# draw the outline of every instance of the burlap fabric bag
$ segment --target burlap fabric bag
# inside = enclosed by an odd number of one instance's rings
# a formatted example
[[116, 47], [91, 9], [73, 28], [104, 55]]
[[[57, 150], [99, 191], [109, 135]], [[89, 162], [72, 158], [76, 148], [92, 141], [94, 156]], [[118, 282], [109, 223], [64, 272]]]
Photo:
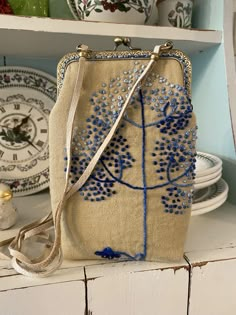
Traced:
[[[192, 184], [194, 167], [196, 128], [196, 124], [190, 101], [190, 91], [191, 69], [189, 61], [181, 52], [169, 51], [167, 55], [155, 63], [142, 86], [136, 90], [114, 135], [85, 185], [66, 202], [62, 222], [62, 246], [65, 257], [72, 259], [97, 259], [108, 246], [116, 254], [144, 258], [148, 260], [179, 260], [183, 255], [183, 248], [191, 210], [192, 196]], [[76, 112], [73, 130], [70, 181], [71, 185], [76, 182], [99, 147], [116, 119], [132, 86], [147, 65], [150, 58], [150, 53], [113, 52], [105, 54], [99, 53], [86, 61], [82, 90]], [[59, 66], [59, 98], [50, 116], [50, 165], [52, 210], [59, 203], [65, 183], [66, 153], [66, 129], [74, 85], [78, 69], [78, 55], [69, 55], [64, 58]]]
[[[167, 46], [156, 47], [154, 52], [144, 51], [90, 52], [83, 46], [79, 52], [66, 55], [58, 65], [58, 99], [50, 115], [50, 191], [56, 235], [56, 240], [49, 256], [43, 263], [35, 263], [33, 267], [34, 272], [44, 275], [50, 272], [60, 263], [62, 255], [69, 259], [127, 259], [155, 261], [160, 260], [169, 260], [176, 261], [182, 259], [185, 239], [191, 213], [195, 159], [196, 122], [191, 103], [191, 65], [189, 59], [180, 51], [171, 49]], [[23, 273], [32, 272], [32, 266], [17, 255], [14, 262], [16, 268]], [[18, 249], [16, 240], [10, 248], [15, 253]], [[47, 217], [40, 226], [47, 224], [51, 218]], [[53, 260], [55, 267], [49, 267]]]

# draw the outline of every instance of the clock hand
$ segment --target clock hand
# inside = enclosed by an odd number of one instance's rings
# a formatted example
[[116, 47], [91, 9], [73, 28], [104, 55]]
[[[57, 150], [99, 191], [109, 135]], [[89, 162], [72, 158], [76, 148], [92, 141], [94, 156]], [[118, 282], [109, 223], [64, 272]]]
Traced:
[[23, 140], [28, 143], [33, 147], [39, 152], [41, 151], [36, 147], [37, 146], [33, 144], [30, 140], [26, 139]]
[[[22, 142], [26, 142], [36, 149], [39, 153], [40, 151], [36, 146], [30, 139], [29, 141], [30, 136], [26, 134], [28, 133], [24, 132], [26, 131], [22, 131], [18, 130], [20, 131], [16, 134], [15, 134], [18, 138], [18, 141]], [[13, 133], [14, 134], [14, 130]]]
[[6, 125], [0, 125], [0, 127], [9, 129], [13, 130], [13, 132], [19, 131], [19, 128], [26, 123], [27, 123], [28, 119], [29, 119], [30, 115], [28, 116], [23, 118], [20, 124], [14, 127], [4, 126]]
[[21, 121], [21, 123], [16, 126], [12, 129], [14, 133], [18, 133], [20, 131], [20, 127], [28, 122], [28, 120], [30, 116], [29, 114], [28, 116], [24, 117]]

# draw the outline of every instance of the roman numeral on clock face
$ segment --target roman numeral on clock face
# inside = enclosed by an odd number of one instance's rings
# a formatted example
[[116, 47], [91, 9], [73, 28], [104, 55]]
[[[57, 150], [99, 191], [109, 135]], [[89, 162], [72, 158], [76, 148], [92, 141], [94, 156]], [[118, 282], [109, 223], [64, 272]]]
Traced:
[[31, 157], [32, 155], [31, 151], [29, 151], [28, 149], [28, 153]]
[[20, 110], [20, 104], [14, 104], [14, 109], [16, 110]]
[[43, 117], [41, 117], [36, 120], [39, 121], [43, 120]]
[[43, 133], [47, 133], [47, 129], [41, 129], [40, 132]]
[[0, 110], [3, 114], [4, 113], [6, 112], [5, 108], [1, 107], [0, 106]]
[[13, 154], [13, 161], [16, 161], [18, 159], [17, 154]]
[[3, 157], [4, 153], [5, 152], [0, 150], [0, 158]]

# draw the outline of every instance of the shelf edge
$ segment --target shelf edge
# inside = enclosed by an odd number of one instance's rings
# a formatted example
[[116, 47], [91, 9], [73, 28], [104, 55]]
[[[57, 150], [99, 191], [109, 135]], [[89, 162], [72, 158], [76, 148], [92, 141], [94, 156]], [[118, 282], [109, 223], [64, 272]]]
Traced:
[[222, 40], [222, 32], [214, 30], [193, 30], [170, 27], [123, 24], [118, 24], [95, 22], [91, 22], [71, 20], [62, 20], [47, 18], [0, 15], [0, 30], [17, 31], [22, 31], [43, 32], [55, 34], [70, 34], [104, 36], [125, 36], [150, 39], [164, 39], [181, 40], [211, 43], [220, 44]]

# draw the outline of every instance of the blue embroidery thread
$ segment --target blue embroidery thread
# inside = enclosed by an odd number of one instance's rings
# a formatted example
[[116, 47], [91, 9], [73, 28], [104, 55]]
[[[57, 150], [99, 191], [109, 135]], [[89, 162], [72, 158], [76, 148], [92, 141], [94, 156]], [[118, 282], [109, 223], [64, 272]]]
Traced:
[[[163, 211], [167, 214], [184, 214], [186, 209], [191, 205], [192, 195], [183, 189], [192, 185], [192, 180], [194, 177], [194, 158], [192, 142], [196, 137], [196, 127], [186, 131], [183, 138], [178, 131], [185, 130], [191, 117], [192, 107], [186, 91], [182, 86], [167, 83], [171, 90], [168, 90], [164, 87], [160, 89], [155, 89], [151, 91], [152, 96], [147, 95], [147, 90], [139, 90], [132, 99], [130, 105], [137, 109], [137, 104], [140, 104], [141, 118], [141, 124], [128, 117], [127, 112], [124, 118], [124, 122], [117, 131], [115, 136], [104, 153], [89, 180], [82, 188], [79, 193], [88, 201], [102, 201], [116, 193], [113, 186], [117, 183], [125, 185], [129, 188], [143, 191], [143, 252], [132, 256], [124, 252], [113, 251], [110, 247], [106, 247], [103, 251], [96, 251], [96, 255], [109, 259], [118, 258], [122, 256], [132, 259], [145, 259], [147, 248], [147, 192], [148, 190], [166, 187], [166, 196], [162, 196]], [[93, 107], [95, 115], [91, 115], [87, 120], [87, 131], [80, 131], [79, 137], [83, 144], [79, 143], [79, 148], [78, 153], [73, 152], [71, 172], [71, 183], [73, 184], [79, 177], [96, 151], [105, 136], [118, 116], [124, 102], [123, 96], [118, 96], [118, 103], [113, 95], [108, 95], [105, 88], [107, 84], [103, 82], [102, 89], [92, 95], [90, 102]], [[119, 133], [126, 123], [142, 129], [142, 186], [135, 186], [123, 180], [123, 176], [125, 169], [132, 167], [135, 160], [129, 152], [129, 146], [126, 139]], [[154, 160], [153, 165], [157, 166], [156, 172], [161, 183], [147, 187], [146, 178], [146, 128], [155, 127], [155, 125], [163, 136], [156, 144], [154, 150], [151, 154]], [[146, 110], [153, 110], [157, 113], [158, 121], [145, 124], [144, 106], [149, 106]], [[110, 89], [115, 85], [120, 86], [118, 78], [110, 80]], [[157, 162], [155, 151], [159, 151], [162, 158]], [[159, 80], [159, 82], [167, 85], [166, 79], [156, 76]], [[184, 164], [183, 173], [174, 173]], [[128, 85], [132, 80], [128, 78], [123, 81]], [[146, 86], [152, 86], [151, 80], [147, 80]], [[111, 103], [111, 110], [108, 110], [108, 98]], [[78, 138], [76, 131], [74, 139]], [[93, 140], [90, 136], [95, 133]], [[119, 93], [115, 89], [114, 94]], [[143, 72], [139, 69], [139, 73]], [[174, 187], [167, 187], [170, 185]]]
[[143, 190], [143, 224], [144, 244], [144, 251], [143, 256], [144, 260], [146, 256], [147, 244], [147, 202], [146, 175], [146, 171], [145, 167], [146, 163], [145, 157], [146, 151], [146, 134], [145, 125], [144, 106], [143, 97], [141, 89], [139, 91], [139, 96], [141, 105], [142, 133], [142, 170]]

